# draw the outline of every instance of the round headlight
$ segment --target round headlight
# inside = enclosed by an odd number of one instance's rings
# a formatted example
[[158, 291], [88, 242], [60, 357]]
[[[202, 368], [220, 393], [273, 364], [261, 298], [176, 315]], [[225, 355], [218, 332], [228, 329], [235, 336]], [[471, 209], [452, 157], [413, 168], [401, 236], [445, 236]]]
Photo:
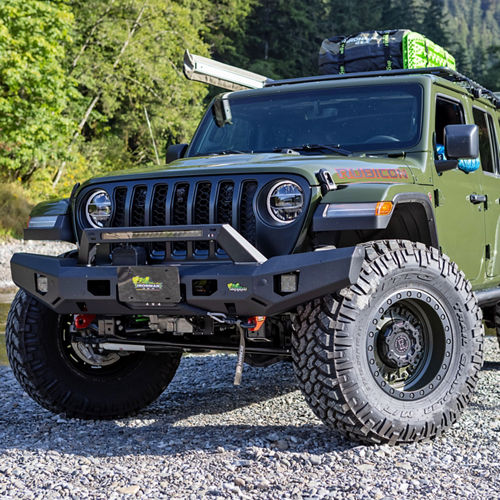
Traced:
[[303, 192], [299, 185], [291, 181], [281, 181], [272, 187], [269, 192], [267, 199], [267, 207], [270, 215], [275, 221], [283, 223], [289, 223], [294, 221], [302, 212], [304, 204], [304, 197]]
[[101, 228], [107, 225], [112, 215], [112, 204], [111, 199], [107, 192], [103, 190], [99, 190], [92, 193], [89, 197], [86, 204], [86, 216], [89, 223], [96, 228]]

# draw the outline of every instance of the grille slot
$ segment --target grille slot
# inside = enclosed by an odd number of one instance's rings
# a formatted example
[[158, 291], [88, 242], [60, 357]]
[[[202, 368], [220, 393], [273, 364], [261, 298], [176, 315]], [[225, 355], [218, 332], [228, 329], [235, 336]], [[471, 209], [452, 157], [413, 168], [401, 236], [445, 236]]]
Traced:
[[[210, 224], [210, 204], [211, 190], [212, 186], [210, 182], [200, 182], [197, 186], [194, 204], [193, 215], [193, 224]], [[209, 242], [195, 242], [194, 247], [196, 255], [208, 255], [209, 247]]]
[[125, 226], [125, 207], [127, 192], [127, 187], [120, 187], [115, 190], [114, 194], [115, 202], [115, 209], [112, 224], [110, 224], [114, 227], [121, 227]]
[[146, 186], [139, 186], [135, 188], [132, 204], [132, 207], [130, 215], [130, 226], [134, 227], [143, 226], [147, 225], [145, 219], [145, 206], [146, 200], [147, 190]]
[[243, 183], [239, 208], [240, 220], [240, 233], [254, 246], [256, 242], [256, 223], [255, 214], [253, 208], [253, 200], [255, 196], [257, 188], [257, 181], [245, 181]]
[[[187, 204], [190, 184], [186, 183], [176, 184], [172, 202], [171, 219], [171, 225], [185, 225], [188, 223], [187, 218]], [[176, 256], [186, 256], [187, 250], [187, 242], [175, 242], [173, 245], [173, 254]]]
[[[160, 226], [167, 225], [166, 203], [168, 191], [168, 184], [157, 184], [154, 189], [151, 211], [151, 224], [154, 226]], [[165, 250], [165, 243], [159, 242], [152, 243], [153, 256], [163, 257]], [[169, 247], [170, 250], [170, 244], [166, 243]]]
[[151, 214], [151, 221], [153, 226], [158, 226], [167, 225], [166, 212], [166, 202], [168, 190], [168, 185], [164, 184], [159, 184], [155, 186]]
[[225, 181], [220, 183], [216, 206], [216, 223], [232, 223], [232, 212], [234, 189], [234, 183], [230, 181]]

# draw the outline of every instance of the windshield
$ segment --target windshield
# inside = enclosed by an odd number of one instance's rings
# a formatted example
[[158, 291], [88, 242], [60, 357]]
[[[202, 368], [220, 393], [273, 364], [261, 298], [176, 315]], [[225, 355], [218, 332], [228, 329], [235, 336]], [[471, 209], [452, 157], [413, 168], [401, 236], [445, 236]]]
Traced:
[[[203, 119], [190, 147], [189, 156], [194, 156], [225, 153], [252, 153], [277, 151], [283, 148], [298, 148], [305, 145], [319, 145], [340, 146], [350, 151], [363, 152], [394, 150], [401, 151], [417, 144], [420, 138], [422, 89], [418, 84], [392, 84], [367, 86], [327, 88], [276, 92], [260, 95], [230, 94], [216, 100]], [[315, 154], [336, 154], [323, 149], [314, 149]], [[311, 154], [311, 150], [304, 149], [301, 154]]]

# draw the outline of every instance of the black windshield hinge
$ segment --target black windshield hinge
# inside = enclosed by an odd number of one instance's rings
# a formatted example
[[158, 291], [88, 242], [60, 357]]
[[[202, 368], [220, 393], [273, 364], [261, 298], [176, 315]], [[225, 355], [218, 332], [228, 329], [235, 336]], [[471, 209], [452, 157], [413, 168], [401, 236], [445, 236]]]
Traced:
[[321, 188], [322, 195], [324, 195], [328, 192], [337, 189], [337, 186], [333, 179], [332, 175], [329, 171], [325, 169], [321, 169], [320, 171], [315, 174], [320, 184]]

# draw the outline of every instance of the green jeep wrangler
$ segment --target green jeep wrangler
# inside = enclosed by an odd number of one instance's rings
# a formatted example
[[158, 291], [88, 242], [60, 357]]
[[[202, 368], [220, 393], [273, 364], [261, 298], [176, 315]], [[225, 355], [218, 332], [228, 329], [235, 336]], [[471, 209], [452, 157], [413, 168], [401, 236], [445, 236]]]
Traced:
[[190, 144], [169, 147], [166, 166], [90, 180], [75, 187], [70, 199], [39, 204], [33, 211], [25, 238], [76, 242], [79, 249], [58, 257], [19, 253], [11, 261], [13, 281], [21, 288], [11, 307], [7, 327], [7, 351], [15, 376], [29, 395], [46, 409], [72, 417], [109, 419], [133, 414], [156, 399], [172, 381], [183, 352], [237, 351], [235, 384], [241, 380], [243, 362], [260, 366], [291, 359], [299, 386], [314, 413], [326, 424], [357, 440], [374, 443], [401, 443], [433, 438], [455, 422], [470, 399], [482, 364], [483, 321], [500, 329], [500, 225], [499, 98], [453, 70], [435, 68], [325, 76], [267, 82], [263, 88], [224, 93], [213, 101]]

